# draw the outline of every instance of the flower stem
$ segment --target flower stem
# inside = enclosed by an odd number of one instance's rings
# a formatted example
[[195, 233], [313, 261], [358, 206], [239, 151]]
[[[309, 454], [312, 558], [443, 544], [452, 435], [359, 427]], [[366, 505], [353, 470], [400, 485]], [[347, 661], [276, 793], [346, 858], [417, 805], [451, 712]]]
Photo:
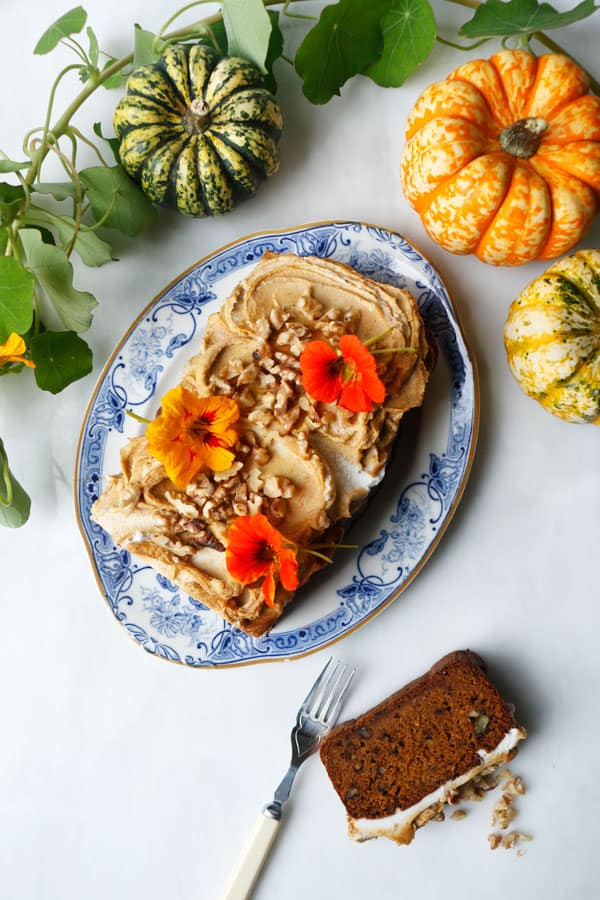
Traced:
[[403, 347], [399, 348], [384, 348], [376, 350], [371, 351], [372, 355], [375, 355], [387, 353], [396, 353], [413, 352], [417, 352], [417, 348], [411, 347]]
[[130, 409], [126, 409], [126, 415], [138, 422], [144, 424], [151, 424], [151, 420], [147, 418], [141, 416], [135, 413]]

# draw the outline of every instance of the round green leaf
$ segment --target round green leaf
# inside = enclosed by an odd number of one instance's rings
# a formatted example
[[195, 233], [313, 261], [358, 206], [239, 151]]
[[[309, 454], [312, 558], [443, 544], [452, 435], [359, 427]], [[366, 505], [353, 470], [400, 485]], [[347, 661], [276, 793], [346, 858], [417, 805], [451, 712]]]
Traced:
[[34, 277], [13, 257], [1, 256], [0, 261], [0, 343], [4, 342], [11, 333], [25, 334], [31, 326], [33, 318]]
[[87, 14], [81, 6], [79, 6], [70, 10], [53, 23], [42, 36], [34, 49], [34, 54], [41, 55], [46, 54], [55, 48], [61, 39], [70, 35], [81, 32], [87, 20]]
[[381, 28], [384, 42], [381, 56], [377, 62], [367, 68], [364, 73], [382, 87], [397, 87], [403, 84], [406, 79], [429, 55], [435, 44], [436, 34], [435, 18], [428, 0], [391, 0], [388, 11], [381, 20]]
[[101, 219], [104, 226], [118, 230], [131, 237], [135, 236], [154, 220], [155, 211], [151, 202], [132, 179], [127, 174], [120, 164], [113, 167], [98, 166], [85, 169], [80, 172], [80, 179], [86, 190], [93, 216], [98, 223]]
[[34, 371], [37, 384], [42, 389], [55, 394], [61, 391], [71, 383], [89, 374], [92, 368], [92, 351], [85, 341], [73, 332], [56, 332], [46, 331], [33, 338], [30, 345], [31, 355], [36, 367]]
[[19, 234], [26, 255], [28, 266], [48, 297], [66, 328], [80, 332], [89, 329], [92, 319], [91, 310], [98, 304], [92, 293], [76, 290], [73, 286], [73, 268], [62, 248], [44, 243], [41, 235], [37, 228], [22, 228]]
[[385, 0], [340, 0], [337, 4], [324, 7], [318, 22], [308, 33], [298, 49], [295, 59], [295, 67], [303, 81], [303, 91], [308, 100], [316, 104], [326, 104], [348, 79], [364, 70], [378, 59], [382, 49], [382, 38], [379, 20], [388, 8]]

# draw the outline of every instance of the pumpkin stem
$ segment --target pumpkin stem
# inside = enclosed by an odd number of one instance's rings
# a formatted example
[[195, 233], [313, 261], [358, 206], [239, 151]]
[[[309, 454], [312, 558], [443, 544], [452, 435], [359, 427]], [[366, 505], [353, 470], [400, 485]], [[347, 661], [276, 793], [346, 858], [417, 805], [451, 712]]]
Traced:
[[499, 136], [499, 142], [502, 150], [513, 156], [524, 159], [529, 159], [537, 152], [542, 136], [548, 127], [548, 123], [545, 119], [538, 117], [527, 117], [519, 120], [504, 128]]
[[203, 98], [195, 98], [185, 112], [183, 118], [183, 126], [189, 134], [196, 134], [201, 133], [206, 130], [210, 123], [210, 107]]

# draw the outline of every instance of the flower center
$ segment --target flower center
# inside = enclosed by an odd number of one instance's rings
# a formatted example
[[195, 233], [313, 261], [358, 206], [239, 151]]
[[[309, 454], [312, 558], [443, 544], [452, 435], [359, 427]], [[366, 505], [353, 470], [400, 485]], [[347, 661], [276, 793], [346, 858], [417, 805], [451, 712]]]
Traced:
[[215, 437], [212, 432], [213, 418], [207, 415], [205, 415], [192, 420], [187, 429], [188, 436], [195, 440], [199, 441], [210, 442], [213, 437]]
[[357, 371], [355, 361], [351, 359], [345, 359], [343, 368], [342, 377], [343, 383], [346, 384], [361, 379], [361, 373]]
[[272, 563], [276, 557], [275, 551], [271, 545], [267, 542], [263, 542], [257, 550], [257, 561], [267, 563]]

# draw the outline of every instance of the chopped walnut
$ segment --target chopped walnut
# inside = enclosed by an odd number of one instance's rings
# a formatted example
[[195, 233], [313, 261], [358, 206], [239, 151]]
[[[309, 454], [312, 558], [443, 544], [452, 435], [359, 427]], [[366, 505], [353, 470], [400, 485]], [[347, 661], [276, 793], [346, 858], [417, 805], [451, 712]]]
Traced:
[[488, 716], [484, 713], [479, 711], [473, 710], [468, 715], [473, 725], [476, 737], [484, 734], [488, 727], [490, 720]]
[[523, 841], [528, 842], [532, 841], [533, 837], [529, 834], [518, 831], [512, 831], [506, 834], [502, 840], [502, 846], [506, 849], [510, 849], [514, 847], [516, 843]]
[[488, 835], [488, 840], [490, 845], [490, 849], [493, 850], [497, 849], [502, 843], [502, 837], [498, 834], [492, 833]]
[[516, 815], [518, 811], [511, 805], [515, 796], [504, 792], [501, 799], [494, 805], [492, 813], [492, 827], [500, 828], [501, 830], [505, 830]]
[[455, 820], [459, 820], [464, 818], [467, 814], [466, 810], [462, 809], [458, 809], [454, 810], [450, 817], [451, 819]]
[[415, 828], [421, 828], [430, 821], [434, 819], [437, 821], [444, 821], [443, 802], [434, 804], [421, 812], [414, 821]]

